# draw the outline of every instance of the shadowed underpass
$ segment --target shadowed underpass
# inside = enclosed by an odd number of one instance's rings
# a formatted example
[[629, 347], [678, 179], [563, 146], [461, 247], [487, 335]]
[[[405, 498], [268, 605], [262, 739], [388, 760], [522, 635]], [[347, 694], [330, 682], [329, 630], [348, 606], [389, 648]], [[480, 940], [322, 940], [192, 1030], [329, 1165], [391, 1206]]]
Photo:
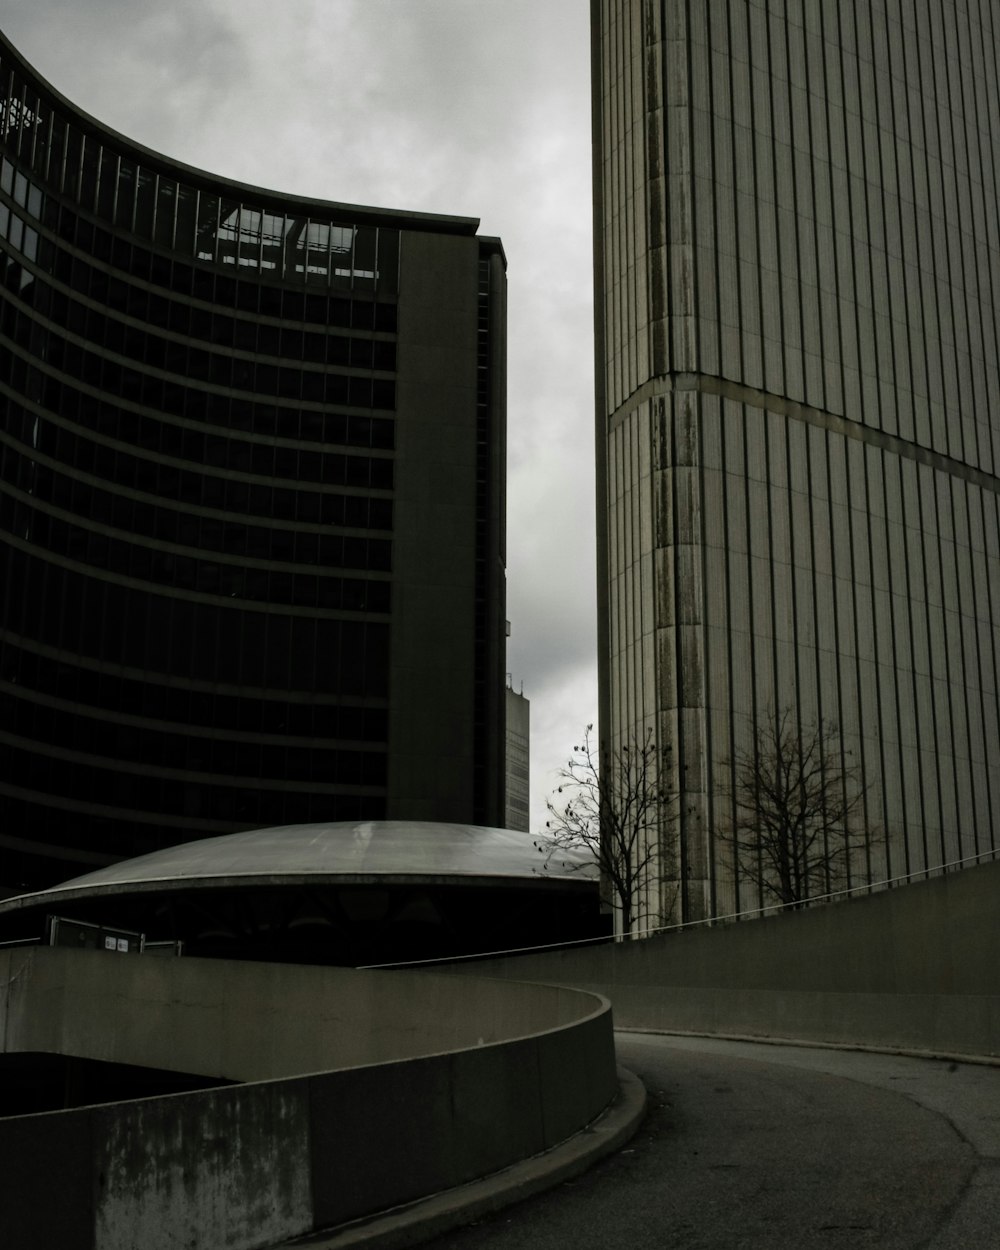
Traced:
[[649, 1117], [627, 1149], [557, 1189], [426, 1244], [438, 1250], [477, 1247], [594, 1250], [616, 1247], [737, 1248], [878, 1247], [882, 1250], [959, 1250], [1000, 1245], [1000, 1070], [990, 1067], [853, 1052], [635, 1034], [618, 1036], [619, 1059], [642, 1078], [649, 1092]]

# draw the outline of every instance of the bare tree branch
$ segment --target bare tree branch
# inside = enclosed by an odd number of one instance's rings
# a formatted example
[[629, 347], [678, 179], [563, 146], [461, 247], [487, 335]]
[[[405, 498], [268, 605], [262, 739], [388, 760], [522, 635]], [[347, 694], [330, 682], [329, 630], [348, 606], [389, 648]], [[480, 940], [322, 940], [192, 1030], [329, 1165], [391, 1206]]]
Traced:
[[764, 723], [757, 728], [752, 746], [736, 754], [731, 763], [734, 818], [730, 836], [740, 877], [757, 885], [763, 898], [788, 906], [801, 906], [811, 897], [829, 892], [847, 878], [852, 849], [864, 839], [864, 832], [856, 827], [866, 796], [859, 769], [844, 763], [837, 726], [828, 720], [800, 727], [792, 710], [788, 707], [768, 712]]
[[[542, 872], [555, 860], [566, 870], [597, 864], [607, 902], [616, 908], [624, 935], [633, 933], [641, 916], [643, 892], [661, 881], [662, 834], [668, 815], [669, 796], [661, 780], [665, 772], [650, 730], [641, 742], [629, 741], [616, 751], [600, 753], [596, 747], [592, 725], [587, 725], [582, 743], [573, 747], [573, 756], [559, 774], [562, 782], [546, 803], [550, 816], [543, 836], [536, 840], [536, 848], [545, 856]], [[577, 853], [571, 862], [558, 859], [565, 852]]]

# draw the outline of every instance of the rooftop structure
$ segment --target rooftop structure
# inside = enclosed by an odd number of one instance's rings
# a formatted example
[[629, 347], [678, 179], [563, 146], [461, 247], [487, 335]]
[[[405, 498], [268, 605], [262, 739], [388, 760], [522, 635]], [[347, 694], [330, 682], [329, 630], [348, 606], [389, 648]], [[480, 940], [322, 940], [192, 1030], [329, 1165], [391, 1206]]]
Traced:
[[508, 828], [527, 832], [530, 827], [530, 703], [522, 692], [515, 692], [509, 683], [506, 689], [506, 786], [505, 823]]

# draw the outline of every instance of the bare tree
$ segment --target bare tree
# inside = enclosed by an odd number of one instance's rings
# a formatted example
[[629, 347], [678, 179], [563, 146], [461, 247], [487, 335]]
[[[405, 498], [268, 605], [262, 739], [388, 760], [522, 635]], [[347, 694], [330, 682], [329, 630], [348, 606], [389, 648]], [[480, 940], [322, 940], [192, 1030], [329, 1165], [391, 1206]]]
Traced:
[[845, 763], [837, 725], [826, 720], [801, 727], [790, 707], [768, 712], [766, 720], [758, 726], [751, 746], [735, 754], [732, 763], [733, 825], [731, 835], [739, 875], [759, 887], [762, 899], [791, 907], [801, 906], [812, 897], [830, 892], [847, 878], [852, 849], [865, 837], [857, 825], [866, 795], [859, 769]]
[[660, 889], [663, 828], [668, 819], [669, 795], [662, 781], [665, 772], [650, 730], [641, 742], [629, 741], [615, 751], [598, 751], [592, 725], [587, 725], [582, 743], [573, 747], [573, 756], [559, 773], [562, 782], [546, 804], [551, 817], [535, 846], [545, 857], [542, 872], [553, 862], [571, 870], [597, 865], [605, 901], [617, 911], [622, 934], [633, 934], [643, 913], [643, 894], [653, 885]]

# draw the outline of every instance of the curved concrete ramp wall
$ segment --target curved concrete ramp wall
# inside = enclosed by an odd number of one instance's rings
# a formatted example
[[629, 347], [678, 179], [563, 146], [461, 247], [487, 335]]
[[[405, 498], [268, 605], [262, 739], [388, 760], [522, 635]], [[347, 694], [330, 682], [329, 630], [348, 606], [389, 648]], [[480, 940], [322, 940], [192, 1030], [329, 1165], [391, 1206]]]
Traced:
[[[67, 1250], [250, 1250], [378, 1211], [482, 1176], [556, 1145], [599, 1115], [617, 1093], [610, 1009], [605, 1001], [574, 991], [436, 976], [144, 958], [35, 948], [0, 955], [1, 1033], [7, 1050], [57, 1049], [86, 1057], [138, 1062], [248, 1080], [246, 1085], [0, 1120], [0, 1166], [6, 1198], [0, 1206], [0, 1245]], [[372, 1050], [382, 1062], [358, 1062]]]
[[645, 940], [477, 963], [474, 972], [574, 986], [602, 994], [611, 999], [618, 1027], [753, 1036], [963, 1055], [1000, 1056], [1000, 861], [859, 898], [768, 918], [666, 934]]
[[0, 1035], [6, 1050], [60, 1053], [247, 1081], [310, 1073], [487, 1044], [573, 1023], [596, 1005], [574, 991], [528, 984], [516, 993], [487, 980], [473, 980], [459, 993], [449, 975], [427, 973], [358, 971], [349, 969], [194, 959], [168, 959], [31, 947], [0, 950]]

